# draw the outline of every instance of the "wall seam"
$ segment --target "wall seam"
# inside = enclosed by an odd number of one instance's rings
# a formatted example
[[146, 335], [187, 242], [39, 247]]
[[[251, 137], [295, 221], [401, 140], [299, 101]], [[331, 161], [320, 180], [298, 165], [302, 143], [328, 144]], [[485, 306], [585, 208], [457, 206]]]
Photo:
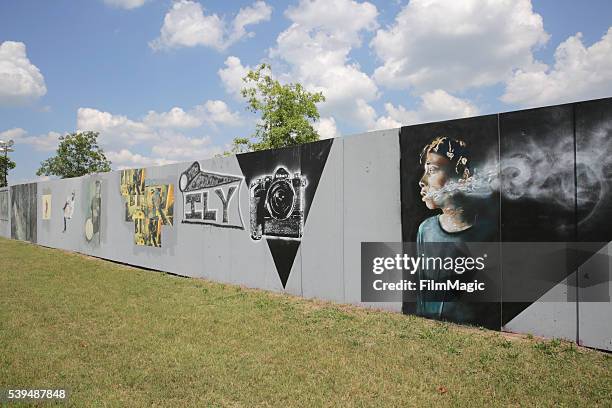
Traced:
[[347, 301], [346, 293], [345, 254], [345, 249], [346, 245], [345, 240], [345, 213], [346, 213], [344, 205], [345, 201], [345, 140], [343, 136], [342, 141], [342, 174], [341, 178], [342, 190], [342, 247], [342, 284], [343, 294], [342, 298], [344, 303], [348, 302]]
[[500, 319], [499, 323], [500, 331], [503, 331], [503, 309], [504, 291], [503, 258], [503, 253], [502, 223], [502, 199], [503, 183], [501, 175], [502, 168], [501, 145], [500, 114], [496, 114], [497, 120], [497, 131], [498, 153], [498, 175], [500, 176], [500, 180], [498, 196], [498, 216], [499, 238], [500, 241], [499, 246], [499, 255], [500, 263], [499, 261], [500, 279], [500, 298], [499, 305]]
[[[577, 190], [578, 186], [577, 159], [577, 146], [576, 123], [576, 106], [575, 102], [572, 106], [573, 143], [574, 153], [574, 189], [574, 216], [575, 218], [574, 223], [575, 227], [574, 232], [574, 237], [575, 241], [578, 241], [578, 211]], [[575, 272], [575, 298], [576, 308], [575, 306], [576, 314], [576, 343], [580, 345], [580, 328], [579, 299], [580, 294], [579, 287], [579, 276], [580, 267], [578, 267]]]

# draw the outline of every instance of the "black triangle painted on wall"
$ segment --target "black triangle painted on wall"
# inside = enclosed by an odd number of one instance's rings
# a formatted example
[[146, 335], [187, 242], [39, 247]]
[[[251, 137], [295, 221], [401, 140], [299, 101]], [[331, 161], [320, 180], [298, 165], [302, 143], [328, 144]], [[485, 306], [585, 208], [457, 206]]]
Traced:
[[301, 168], [302, 174], [307, 176], [308, 184], [306, 187], [304, 196], [305, 200], [304, 214], [304, 223], [306, 223], [311, 205], [314, 199], [314, 197], [331, 149], [333, 138], [302, 145], [300, 154]]
[[[290, 173], [299, 172], [308, 181], [304, 191], [304, 226], [306, 223], [312, 202], [333, 143], [333, 138], [321, 141], [285, 148], [240, 154], [236, 156], [245, 180], [246, 187], [250, 188], [251, 182], [259, 177], [264, 177], [268, 175], [273, 175], [275, 170], [280, 166], [285, 167]], [[289, 240], [274, 238], [265, 238], [272, 256], [280, 279], [284, 289], [286, 284], [300, 244], [301, 240]]]
[[301, 241], [295, 240], [271, 239], [266, 240], [276, 266], [277, 272], [281, 281], [283, 288], [285, 288]]

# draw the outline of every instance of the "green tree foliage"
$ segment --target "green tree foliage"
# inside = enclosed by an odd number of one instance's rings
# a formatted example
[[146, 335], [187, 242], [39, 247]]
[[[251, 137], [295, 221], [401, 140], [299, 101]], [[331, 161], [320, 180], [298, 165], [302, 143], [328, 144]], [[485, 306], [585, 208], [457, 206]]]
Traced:
[[251, 137], [235, 138], [233, 142], [232, 149], [228, 154], [285, 147], [319, 140], [319, 135], [311, 124], [320, 117], [316, 104], [326, 100], [321, 92], [313, 93], [306, 91], [300, 83], [282, 85], [271, 76], [271, 65], [262, 63], [255, 71], [251, 70], [243, 79], [246, 85], [241, 91], [242, 96], [247, 99], [247, 109], [254, 113], [261, 113], [261, 119], [257, 125], [254, 133]]
[[16, 166], [15, 162], [10, 159], [10, 157], [4, 157], [4, 153], [0, 153], [0, 187], [4, 187], [8, 185], [7, 181], [8, 175], [9, 170], [14, 169]]
[[48, 176], [53, 175], [63, 178], [77, 177], [92, 173], [107, 172], [111, 170], [110, 163], [97, 143], [98, 132], [84, 131], [64, 135], [59, 138], [60, 142], [55, 156], [47, 159], [42, 162], [36, 174]]

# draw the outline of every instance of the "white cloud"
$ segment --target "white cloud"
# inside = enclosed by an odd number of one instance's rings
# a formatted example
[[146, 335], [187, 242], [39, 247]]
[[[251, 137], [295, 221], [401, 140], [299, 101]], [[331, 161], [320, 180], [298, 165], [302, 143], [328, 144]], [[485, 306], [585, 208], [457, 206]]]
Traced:
[[128, 10], [134, 9], [144, 5], [147, 0], [104, 0], [104, 3], [111, 6], [121, 8]]
[[382, 129], [391, 128], [420, 123], [437, 121], [461, 118], [475, 116], [479, 114], [479, 109], [467, 100], [455, 97], [443, 90], [438, 89], [434, 91], [428, 92], [421, 96], [421, 102], [416, 110], [409, 110], [401, 105], [395, 106], [389, 102], [384, 105], [388, 116], [382, 116], [377, 119], [375, 129]]
[[239, 58], [234, 56], [230, 56], [225, 61], [225, 68], [218, 69], [218, 74], [227, 92], [236, 98], [241, 100], [241, 94], [240, 92], [244, 85], [242, 78], [246, 76], [251, 67], [247, 66], [243, 66]]
[[167, 112], [158, 113], [154, 111], [149, 111], [147, 115], [143, 118], [143, 123], [151, 127], [164, 128], [194, 128], [202, 125], [202, 120], [194, 115], [189, 114], [179, 107], [173, 107]]
[[0, 105], [9, 106], [18, 106], [30, 103], [46, 94], [47, 90], [43, 76], [38, 68], [30, 62], [26, 54], [26, 48], [25, 44], [21, 42], [6, 41], [0, 44]]
[[331, 117], [322, 117], [319, 121], [315, 122], [313, 127], [319, 135], [321, 139], [326, 139], [333, 138], [341, 136], [336, 126], [335, 118]]
[[197, 138], [197, 137], [190, 138], [182, 135], [175, 135], [164, 140], [163, 143], [156, 144], [152, 149], [152, 153], [162, 157], [180, 160], [199, 160], [212, 157], [223, 152], [221, 147], [211, 145], [211, 139], [208, 137]]
[[309, 1], [301, 0], [297, 6], [289, 8], [285, 14], [292, 22], [291, 26], [278, 35], [276, 45], [270, 52], [270, 57], [280, 59], [290, 67], [290, 71], [281, 78], [301, 83], [310, 91], [322, 91], [326, 98], [326, 102], [320, 106], [322, 114], [328, 116], [332, 115], [347, 120], [353, 120], [365, 125], [370, 125], [376, 116], [368, 117], [368, 103], [378, 97], [378, 87], [367, 74], [363, 72], [358, 64], [350, 60], [349, 55], [352, 49], [361, 46], [361, 33], [377, 29], [377, 9], [373, 4], [366, 2], [360, 3], [350, 0], [340, 0], [332, 2], [321, 0]]
[[142, 122], [134, 121], [129, 119], [123, 115], [114, 115], [110, 113], [91, 108], [79, 108], [77, 112], [77, 129], [83, 131], [95, 131], [100, 132], [100, 138], [99, 140], [101, 144], [112, 144], [133, 145], [144, 141], [155, 140], [159, 137], [157, 133], [152, 130], [151, 127]]
[[195, 113], [196, 111], [204, 121], [212, 124], [235, 125], [241, 124], [241, 119], [239, 113], [231, 111], [226, 103], [220, 100], [208, 100], [203, 105], [199, 105], [194, 108]]
[[77, 129], [82, 130], [88, 130], [100, 132], [100, 143], [105, 145], [120, 146], [129, 146], [145, 142], [164, 140], [170, 135], [176, 134], [175, 130], [198, 128], [206, 124], [214, 127], [218, 125], [234, 126], [242, 123], [239, 114], [231, 111], [225, 102], [218, 100], [209, 100], [201, 105], [197, 105], [187, 112], [179, 107], [174, 107], [166, 112], [149, 111], [141, 120], [133, 120], [123, 115], [118, 115], [91, 108], [79, 108], [77, 112]]
[[152, 49], [157, 50], [184, 47], [205, 46], [220, 50], [224, 50], [245, 36], [249, 37], [254, 34], [247, 32], [245, 27], [269, 20], [272, 10], [264, 1], [257, 1], [252, 6], [240, 9], [236, 16], [231, 24], [231, 29], [228, 29], [226, 22], [216, 14], [206, 15], [200, 3], [188, 0], [181, 0], [174, 3], [165, 16], [163, 25], [160, 32], [160, 37], [148, 43]]
[[507, 83], [505, 92], [501, 99], [505, 102], [529, 106], [567, 102], [584, 99], [592, 99], [602, 97], [609, 97], [612, 93], [612, 26], [600, 40], [588, 47], [583, 44], [581, 32], [572, 36], [558, 46], [555, 52], [555, 62], [553, 68], [541, 63], [533, 71], [517, 70]]
[[264, 21], [269, 21], [272, 13], [272, 8], [263, 1], [256, 1], [252, 6], [241, 8], [233, 21], [233, 26], [232, 31], [227, 40], [228, 45], [232, 44], [244, 37], [250, 37], [254, 36], [254, 33], [246, 31], [245, 26], [257, 24]]
[[21, 128], [12, 128], [5, 131], [1, 132], [0, 133], [0, 140], [4, 141], [13, 140], [20, 138], [26, 135], [27, 133], [28, 132]]
[[136, 153], [134, 153], [127, 149], [122, 149], [118, 151], [111, 151], [105, 152], [106, 157], [112, 162], [112, 167], [115, 169], [120, 169], [140, 167], [155, 166], [170, 164], [177, 162], [163, 158], [155, 158], [146, 156]]
[[33, 146], [37, 151], [54, 151], [58, 148], [60, 133], [51, 131], [46, 134], [38, 135], [28, 135], [27, 131], [21, 128], [13, 128], [2, 132], [0, 132], [0, 140], [7, 141], [12, 139], [17, 144], [25, 144]]
[[181, 134], [169, 134], [151, 147], [151, 155], [144, 155], [125, 148], [108, 151], [106, 154], [107, 158], [112, 161], [113, 168], [118, 169], [171, 164], [180, 161], [200, 160], [212, 157], [223, 152], [221, 147], [213, 145], [210, 137], [188, 137]]
[[541, 16], [533, 11], [530, 0], [461, 0], [411, 0], [396, 17], [394, 25], [377, 31], [371, 45], [383, 63], [375, 71], [374, 77], [378, 83], [391, 88], [415, 89], [419, 93], [439, 88], [454, 91], [501, 82], [508, 78], [516, 68], [528, 69], [533, 63], [532, 51], [550, 38], [544, 30]]

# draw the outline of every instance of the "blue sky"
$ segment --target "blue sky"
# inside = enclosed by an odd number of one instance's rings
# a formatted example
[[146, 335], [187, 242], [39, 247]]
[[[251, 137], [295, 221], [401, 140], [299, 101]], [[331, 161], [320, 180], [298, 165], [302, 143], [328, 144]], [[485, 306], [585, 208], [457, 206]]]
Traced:
[[300, 82], [312, 90], [322, 91], [328, 98], [320, 107], [322, 120], [314, 125], [325, 138], [377, 129], [587, 99], [612, 96], [612, 3], [604, 0], [581, 2], [567, 0], [457, 1], [453, 0], [371, 1], [209, 1], [129, 0], [39, 1], [17, 0], [0, 2], [0, 139], [15, 139], [17, 168], [10, 173], [10, 183], [33, 180], [40, 162], [54, 153], [59, 135], [77, 130], [99, 130], [101, 143], [116, 169], [206, 158], [224, 150], [234, 137], [251, 134], [256, 120], [237, 94], [245, 71], [264, 61], [271, 63], [276, 77], [283, 82]]

